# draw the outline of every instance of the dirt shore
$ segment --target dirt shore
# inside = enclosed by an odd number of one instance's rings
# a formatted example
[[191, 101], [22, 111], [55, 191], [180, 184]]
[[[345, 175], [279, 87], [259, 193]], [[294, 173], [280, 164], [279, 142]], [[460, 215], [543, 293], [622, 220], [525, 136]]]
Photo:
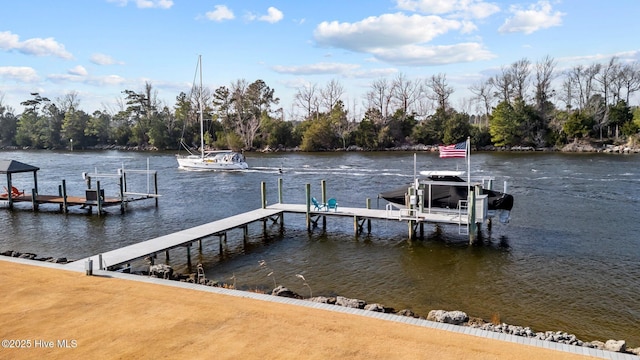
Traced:
[[[82, 358], [121, 359], [258, 359], [325, 359], [329, 358], [374, 359], [579, 359], [588, 357], [535, 347], [341, 313], [249, 299], [107, 277], [89, 276], [82, 273], [0, 261], [1, 304], [0, 311], [0, 337], [3, 341], [0, 359], [59, 359]], [[9, 339], [12, 345], [20, 345], [24, 348], [6, 348]]]

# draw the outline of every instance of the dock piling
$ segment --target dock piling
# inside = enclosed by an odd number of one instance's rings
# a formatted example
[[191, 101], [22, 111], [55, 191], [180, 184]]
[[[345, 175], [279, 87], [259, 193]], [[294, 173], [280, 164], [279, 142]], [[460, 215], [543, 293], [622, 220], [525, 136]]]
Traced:
[[261, 183], [261, 208], [265, 209], [267, 205], [266, 194], [266, 184], [263, 180]]

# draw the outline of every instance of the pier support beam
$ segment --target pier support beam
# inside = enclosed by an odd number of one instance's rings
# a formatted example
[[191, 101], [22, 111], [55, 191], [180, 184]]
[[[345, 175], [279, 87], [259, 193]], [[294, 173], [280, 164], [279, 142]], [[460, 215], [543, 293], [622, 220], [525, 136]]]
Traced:
[[282, 178], [278, 178], [278, 203], [280, 203], [280, 205], [283, 201], [283, 180]]

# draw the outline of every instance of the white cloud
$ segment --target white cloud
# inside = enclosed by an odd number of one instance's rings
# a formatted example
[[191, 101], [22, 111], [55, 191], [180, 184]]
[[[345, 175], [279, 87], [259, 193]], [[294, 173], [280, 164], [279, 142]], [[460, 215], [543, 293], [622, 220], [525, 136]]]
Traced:
[[322, 62], [320, 63], [296, 66], [273, 66], [272, 69], [276, 72], [285, 74], [304, 75], [327, 74], [341, 74], [358, 69], [361, 66], [357, 64], [329, 63]]
[[33, 68], [29, 67], [19, 67], [9, 66], [1, 67], [0, 65], [0, 78], [8, 80], [13, 80], [21, 82], [33, 82], [39, 80], [36, 72]]
[[[173, 0], [135, 0], [133, 1], [138, 8], [154, 8], [169, 9], [174, 5]], [[115, 3], [119, 6], [127, 6], [130, 0], [108, 0], [108, 2]]]
[[452, 17], [459, 17], [481, 19], [488, 17], [500, 11], [500, 6], [480, 0], [397, 0], [397, 6], [399, 9], [428, 14], [435, 14], [442, 15], [446, 14]]
[[80, 65], [78, 65], [73, 68], [68, 70], [68, 73], [72, 75], [80, 76], [84, 76], [88, 75], [87, 69]]
[[213, 21], [220, 22], [227, 20], [231, 20], [235, 18], [234, 14], [227, 6], [223, 5], [215, 5], [215, 10], [206, 13], [206, 18]]
[[90, 61], [95, 64], [100, 65], [109, 65], [118, 64], [122, 65], [124, 63], [117, 61], [110, 56], [105, 54], [100, 53], [96, 53], [91, 56]]
[[467, 29], [460, 21], [444, 19], [437, 16], [430, 16], [414, 15], [408, 16], [402, 13], [396, 13], [369, 17], [356, 23], [323, 22], [314, 30], [314, 37], [319, 45], [328, 46], [363, 52], [368, 52], [381, 48], [392, 48], [410, 44], [429, 42], [436, 37], [453, 30]]
[[526, 34], [530, 34], [538, 30], [562, 25], [562, 18], [565, 14], [558, 11], [553, 12], [551, 4], [547, 1], [542, 0], [535, 4], [530, 5], [527, 10], [515, 5], [511, 6], [510, 11], [513, 15], [511, 18], [506, 19], [503, 25], [499, 28], [499, 32], [506, 33], [522, 32]]
[[8, 51], [15, 50], [26, 55], [45, 56], [53, 56], [68, 60], [73, 58], [73, 55], [66, 50], [63, 44], [58, 43], [54, 38], [32, 38], [21, 42], [18, 35], [13, 34], [8, 31], [0, 32], [0, 48]]
[[416, 66], [439, 65], [453, 63], [469, 62], [482, 60], [486, 60], [496, 57], [491, 52], [485, 49], [479, 43], [462, 43], [451, 45], [429, 46], [406, 45], [398, 49], [383, 49], [375, 51], [374, 54], [377, 58], [383, 61], [399, 65]]
[[259, 20], [271, 23], [276, 23], [283, 19], [283, 14], [281, 11], [274, 7], [269, 7], [267, 11], [269, 13], [266, 15], [261, 16], [260, 15]]

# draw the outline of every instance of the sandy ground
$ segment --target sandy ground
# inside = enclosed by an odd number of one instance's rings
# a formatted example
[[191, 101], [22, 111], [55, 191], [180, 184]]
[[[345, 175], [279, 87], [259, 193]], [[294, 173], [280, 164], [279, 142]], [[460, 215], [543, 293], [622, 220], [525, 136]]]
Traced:
[[[334, 358], [371, 359], [577, 359], [586, 357], [557, 351], [341, 313], [216, 294], [120, 279], [85, 275], [81, 273], [0, 261], [1, 306], [0, 311], [0, 337], [3, 341], [0, 359], [68, 359], [72, 358], [129, 359], [325, 359]], [[21, 345], [25, 348], [8, 348], [5, 340], [12, 340], [9, 345]]]

